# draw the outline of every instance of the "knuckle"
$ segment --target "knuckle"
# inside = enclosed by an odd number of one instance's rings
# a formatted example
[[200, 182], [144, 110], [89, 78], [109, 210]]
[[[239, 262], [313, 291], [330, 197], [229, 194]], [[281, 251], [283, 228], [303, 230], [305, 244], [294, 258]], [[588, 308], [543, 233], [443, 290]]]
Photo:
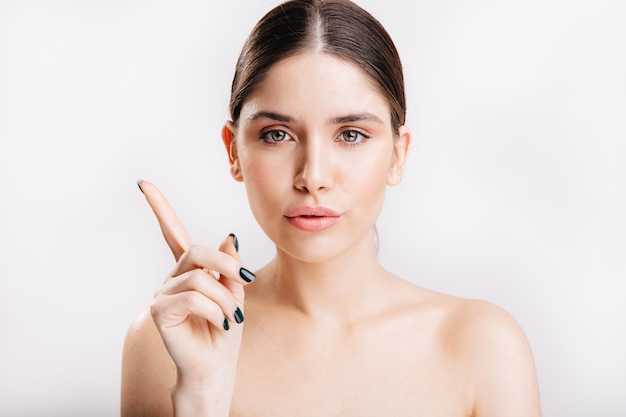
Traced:
[[154, 322], [157, 323], [159, 322], [159, 318], [161, 314], [161, 304], [160, 306], [159, 300], [154, 300], [152, 304], [150, 306], [150, 313], [152, 317]]
[[202, 248], [200, 245], [196, 244], [192, 244], [189, 248], [185, 253], [186, 256], [195, 259], [202, 250]]
[[194, 289], [198, 288], [201, 283], [202, 275], [203, 275], [203, 271], [199, 269], [195, 269], [190, 272], [186, 278], [187, 284], [190, 288], [194, 288]]
[[169, 281], [174, 278], [172, 275], [167, 275], [163, 280], [163, 284], [167, 283]]
[[200, 302], [202, 297], [201, 296], [198, 292], [194, 291], [188, 291], [190, 292], [186, 292], [182, 298], [182, 302], [189, 310], [193, 310], [194, 306], [195, 306]]
[[153, 302], [158, 302], [160, 297], [164, 296], [166, 293], [166, 285], [164, 284], [155, 290], [153, 296]]

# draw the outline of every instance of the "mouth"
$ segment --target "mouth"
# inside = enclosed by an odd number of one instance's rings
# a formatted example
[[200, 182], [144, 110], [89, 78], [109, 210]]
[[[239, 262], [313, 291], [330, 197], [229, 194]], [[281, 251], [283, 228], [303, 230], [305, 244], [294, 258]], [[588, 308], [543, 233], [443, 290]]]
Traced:
[[318, 206], [320, 207], [301, 206], [285, 214], [284, 216], [291, 225], [301, 230], [306, 231], [315, 232], [325, 230], [333, 226], [339, 222], [342, 217], [341, 214], [329, 208]]
[[308, 218], [323, 217], [340, 217], [341, 214], [327, 207], [321, 206], [312, 207], [310, 206], [302, 206], [296, 208], [285, 214], [285, 217], [291, 218], [296, 217], [304, 217]]

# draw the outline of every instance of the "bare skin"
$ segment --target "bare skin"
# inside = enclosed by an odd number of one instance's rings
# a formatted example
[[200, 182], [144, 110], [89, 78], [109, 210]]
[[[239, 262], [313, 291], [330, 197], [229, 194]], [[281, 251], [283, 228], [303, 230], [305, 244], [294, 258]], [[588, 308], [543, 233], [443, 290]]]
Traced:
[[[271, 267], [257, 273], [257, 281], [246, 288], [246, 314], [236, 382], [230, 416], [317, 416], [322, 415], [399, 416], [497, 416], [501, 410], [513, 410], [518, 416], [540, 416], [539, 402], [531, 353], [523, 334], [513, 319], [501, 309], [485, 302], [464, 300], [427, 291], [390, 276], [386, 299], [376, 308], [345, 320], [332, 316], [315, 318], [288, 306], [275, 305], [262, 295], [270, 286], [260, 284], [271, 280]], [[174, 364], [166, 351], [149, 314], [143, 314], [130, 330], [125, 350], [125, 362], [134, 366], [125, 366], [126, 415], [172, 415], [170, 391], [176, 380]]]
[[[388, 416], [420, 416], [535, 417], [541, 415], [532, 354], [523, 333], [513, 318], [500, 308], [483, 301], [465, 300], [425, 290], [387, 272], [376, 258], [372, 228], [382, 206], [386, 187], [400, 182], [410, 142], [409, 130], [402, 126], [397, 134], [391, 133], [388, 104], [357, 67], [324, 54], [304, 53], [276, 63], [242, 110], [240, 125], [227, 124], [222, 132], [234, 179], [245, 182], [253, 213], [278, 250], [275, 259], [257, 272], [254, 282], [247, 283], [238, 272], [243, 265], [230, 236], [216, 250], [192, 244], [173, 211], [153, 184], [141, 184], [178, 263], [156, 295], [154, 305], [131, 326], [125, 343], [122, 388], [122, 416]], [[336, 219], [291, 218], [295, 207], [331, 207]], [[245, 323], [236, 324], [235, 308], [245, 312]], [[230, 331], [224, 330], [223, 318], [228, 318]]]

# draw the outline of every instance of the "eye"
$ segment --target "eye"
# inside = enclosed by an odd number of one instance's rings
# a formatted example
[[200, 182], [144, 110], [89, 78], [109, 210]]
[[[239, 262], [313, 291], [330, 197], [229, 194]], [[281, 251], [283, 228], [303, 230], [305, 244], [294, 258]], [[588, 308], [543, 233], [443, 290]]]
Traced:
[[339, 139], [342, 140], [348, 144], [353, 145], [357, 145], [365, 141], [369, 137], [359, 131], [355, 130], [346, 130], [339, 135]]
[[279, 143], [291, 139], [291, 137], [289, 134], [282, 130], [275, 129], [275, 130], [266, 131], [261, 134], [261, 139], [268, 143]]

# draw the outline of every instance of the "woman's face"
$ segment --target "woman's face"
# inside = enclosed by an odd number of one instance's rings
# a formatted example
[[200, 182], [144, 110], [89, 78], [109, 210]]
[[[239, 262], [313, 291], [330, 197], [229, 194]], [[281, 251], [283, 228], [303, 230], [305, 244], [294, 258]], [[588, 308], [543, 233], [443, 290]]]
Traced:
[[383, 204], [386, 186], [398, 183], [401, 177], [410, 139], [407, 128], [401, 127], [398, 137], [394, 137], [390, 119], [390, 108], [386, 99], [363, 72], [355, 65], [327, 54], [310, 52], [292, 56], [273, 65], [262, 82], [243, 105], [237, 129], [228, 124], [222, 133], [231, 158], [231, 171], [235, 179], [244, 181], [252, 211], [260, 225], [279, 250], [303, 261], [318, 262], [330, 259], [360, 244], [373, 244], [372, 230]]

